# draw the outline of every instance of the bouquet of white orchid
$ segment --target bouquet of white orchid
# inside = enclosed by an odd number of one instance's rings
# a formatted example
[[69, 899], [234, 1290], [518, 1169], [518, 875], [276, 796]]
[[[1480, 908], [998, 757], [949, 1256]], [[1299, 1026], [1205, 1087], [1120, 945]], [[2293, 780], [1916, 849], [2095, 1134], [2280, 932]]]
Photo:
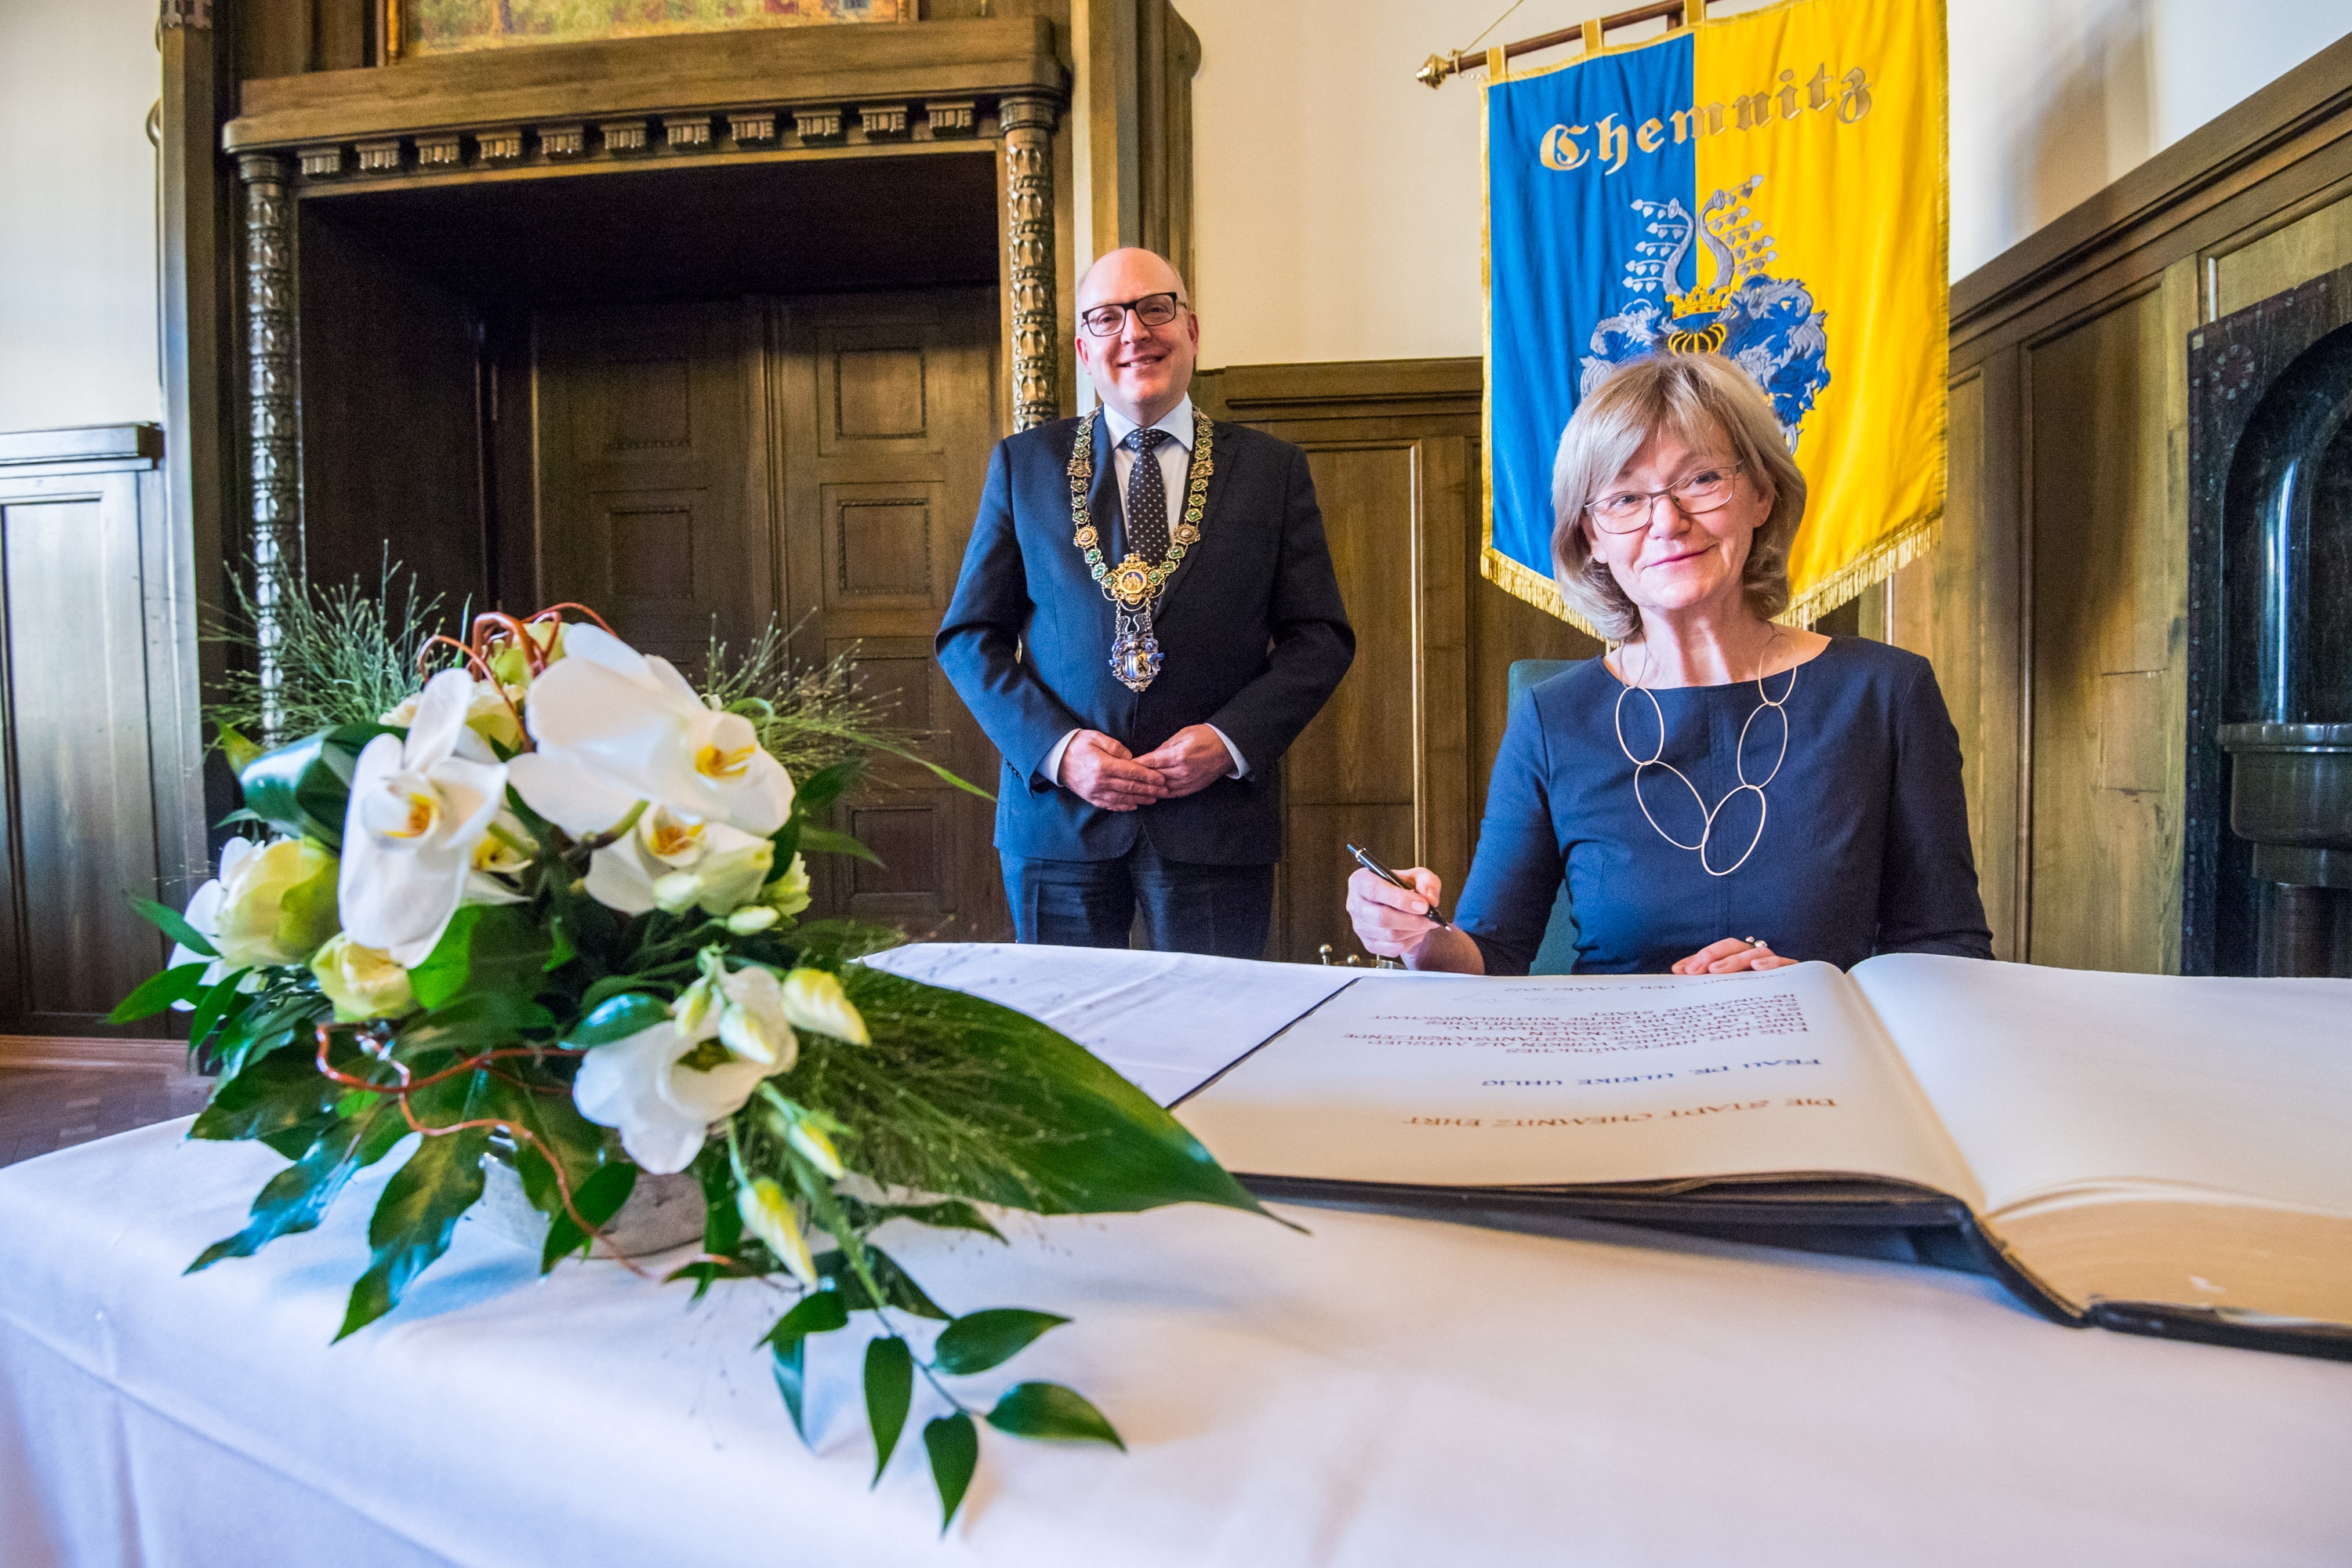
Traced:
[[[917, 1370], [947, 1407], [922, 1433], [947, 1523], [977, 1464], [977, 1416], [1009, 1434], [1118, 1443], [1110, 1424], [1073, 1390], [1043, 1382], [1017, 1384], [982, 1414], [942, 1379], [992, 1370], [1065, 1319], [1014, 1308], [949, 1315], [870, 1239], [894, 1219], [998, 1235], [982, 1205], [1048, 1214], [1133, 1211], [1181, 1201], [1258, 1206], [1167, 1113], [1072, 1042], [1019, 1014], [856, 963], [894, 933], [795, 919], [810, 903], [805, 852], [867, 853], [820, 820], [863, 765], [864, 751], [793, 781], [773, 751], [793, 712], [754, 691], [699, 693], [666, 659], [636, 653], [595, 619], [563, 620], [563, 605], [531, 617], [478, 616], [454, 663], [373, 721], [341, 722], [242, 762], [243, 818], [278, 830], [267, 843], [233, 839], [183, 914], [143, 900], [141, 908], [179, 943], [168, 966], [122, 1004], [119, 1021], [180, 1006], [219, 1080], [191, 1136], [263, 1141], [291, 1162], [255, 1198], [248, 1226], [199, 1256], [191, 1271], [313, 1226], [354, 1172], [405, 1147], [369, 1227], [373, 1258], [351, 1293], [343, 1335], [388, 1312], [485, 1190], [485, 1157], [508, 1160], [548, 1226], [541, 1269], [577, 1251], [621, 1256], [605, 1233], [641, 1173], [693, 1172], [707, 1202], [701, 1252], [668, 1275], [697, 1283], [787, 1275], [800, 1295], [764, 1340], [790, 1416], [800, 1426], [806, 1341], [870, 1311], [879, 1325], [863, 1361], [878, 1477], [912, 1410]], [[902, 1330], [908, 1316], [944, 1324], [920, 1355]]]

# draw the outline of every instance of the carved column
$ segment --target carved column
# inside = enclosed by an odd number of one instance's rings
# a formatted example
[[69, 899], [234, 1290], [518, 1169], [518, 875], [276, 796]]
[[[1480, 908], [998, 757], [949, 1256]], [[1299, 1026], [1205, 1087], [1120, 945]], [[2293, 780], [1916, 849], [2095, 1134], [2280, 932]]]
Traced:
[[244, 196], [245, 262], [244, 320], [247, 354], [247, 426], [250, 507], [247, 565], [257, 614], [254, 630], [264, 704], [264, 729], [274, 742], [283, 742], [273, 696], [280, 682], [279, 643], [283, 607], [290, 596], [302, 593], [305, 574], [297, 395], [298, 383], [294, 209], [291, 160], [278, 153], [250, 153], [237, 159]]
[[1057, 107], [1050, 97], [1008, 96], [998, 104], [1005, 162], [1007, 287], [1011, 313], [1010, 364], [1014, 429], [1026, 429], [1058, 418], [1056, 293], [1052, 139]]

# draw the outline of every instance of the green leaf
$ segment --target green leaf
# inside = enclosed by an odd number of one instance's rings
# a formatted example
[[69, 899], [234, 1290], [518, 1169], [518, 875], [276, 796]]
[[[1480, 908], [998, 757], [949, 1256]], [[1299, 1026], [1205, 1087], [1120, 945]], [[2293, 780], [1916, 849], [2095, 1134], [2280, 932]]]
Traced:
[[976, 1373], [1002, 1364], [1045, 1332], [1070, 1320], [1052, 1314], [1020, 1309], [996, 1309], [967, 1314], [951, 1321], [939, 1335], [933, 1349], [933, 1364], [940, 1371], [954, 1374]]
[[819, 816], [856, 782], [866, 770], [867, 761], [861, 757], [853, 757], [821, 769], [799, 782], [794, 792], [793, 815], [806, 821]]
[[902, 1432], [911, 1402], [914, 1373], [912, 1357], [905, 1341], [893, 1335], [884, 1335], [868, 1342], [865, 1362], [865, 1399], [877, 1454], [875, 1470], [868, 1488], [877, 1483]]
[[924, 1442], [942, 1508], [941, 1536], [945, 1534], [968, 1489], [978, 1461], [978, 1433], [968, 1415], [961, 1412], [928, 1422], [923, 1433]]
[[383, 1156], [409, 1130], [389, 1101], [381, 1101], [363, 1114], [339, 1120], [294, 1163], [276, 1174], [252, 1201], [248, 1224], [241, 1232], [211, 1245], [184, 1271], [192, 1275], [226, 1258], [247, 1258], [275, 1238], [314, 1228], [352, 1173]]
[[[635, 1164], [625, 1161], [601, 1166], [573, 1188], [573, 1203], [583, 1218], [599, 1227], [605, 1226], [620, 1209], [633, 1191], [639, 1171]], [[560, 1202], [560, 1193], [553, 1207], [539, 1205], [550, 1216], [550, 1228], [542, 1248], [541, 1271], [545, 1274], [568, 1253], [588, 1250], [592, 1239]], [[532, 1182], [526, 1173], [527, 1194]], [[519, 1158], [519, 1168], [528, 1169]], [[551, 1176], [547, 1186], [554, 1187]]]
[[511, 905], [466, 905], [457, 910], [438, 943], [422, 963], [409, 970], [410, 984], [420, 1005], [434, 1010], [462, 995], [500, 992], [528, 998], [538, 990], [553, 945], [545, 929], [521, 907]]
[[669, 1018], [668, 1006], [659, 998], [642, 992], [624, 992], [598, 1004], [575, 1026], [567, 1037], [567, 1045], [592, 1047], [626, 1038]]
[[[731, 1164], [723, 1145], [706, 1145], [691, 1166], [701, 1183], [706, 1199], [706, 1220], [703, 1250], [716, 1257], [734, 1258], [741, 1244], [743, 1224], [736, 1196]], [[697, 1300], [699, 1297], [705, 1285], [698, 1287]]]
[[865, 860], [877, 867], [885, 864], [876, 852], [850, 835], [803, 823], [800, 837], [801, 850], [846, 855]]
[[154, 900], [133, 896], [130, 900], [134, 910], [159, 929], [178, 944], [209, 959], [220, 956], [209, 940], [189, 923], [182, 913]]
[[805, 1444], [809, 1439], [803, 1421], [805, 1373], [805, 1342], [808, 1335], [836, 1331], [847, 1325], [848, 1312], [841, 1299], [833, 1291], [822, 1290], [808, 1293], [770, 1330], [761, 1342], [772, 1347], [772, 1373], [797, 1432]]
[[[939, 1170], [925, 1178], [934, 1192], [1046, 1214], [1135, 1212], [1181, 1202], [1202, 1202], [1262, 1214], [1266, 1212], [1181, 1125], [1139, 1090], [1076, 1043], [1030, 1017], [981, 998], [922, 984], [864, 964], [851, 964], [842, 973], [845, 989], [877, 1037], [889, 1035], [903, 1044], [926, 1041], [969, 1062], [1009, 1127], [1027, 1130], [999, 1141], [997, 1153], [1018, 1175]], [[1164, 1026], [1181, 1031], [1183, 1018], [1171, 1015]]]
[[488, 1129], [474, 1128], [425, 1139], [386, 1185], [370, 1223], [371, 1266], [352, 1288], [345, 1319], [335, 1338], [339, 1341], [394, 1309], [414, 1278], [446, 1249], [459, 1215], [481, 1195], [485, 1179], [480, 1162], [489, 1144]]
[[188, 1041], [191, 1051], [200, 1050], [217, 1026], [244, 1011], [250, 1004], [250, 998], [239, 990], [249, 971], [240, 970], [228, 974], [203, 992], [191, 1011]]
[[175, 1003], [192, 1001], [203, 988], [203, 977], [210, 964], [205, 961], [169, 968], [149, 978], [121, 1002], [108, 1016], [109, 1024], [121, 1024], [154, 1016], [170, 1008]]
[[343, 1089], [318, 1073], [312, 1054], [282, 1050], [248, 1061], [234, 1077], [224, 1079], [189, 1131], [190, 1138], [232, 1141], [267, 1138], [323, 1117], [331, 1118]]
[[790, 818], [769, 837], [772, 849], [770, 868], [762, 885], [775, 882], [788, 873], [793, 858], [799, 849], [802, 823], [797, 816]]
[[[884, 1295], [880, 1304], [932, 1321], [948, 1321], [951, 1316], [938, 1306], [890, 1257], [869, 1245], [863, 1247], [867, 1268]], [[846, 1250], [835, 1250], [820, 1255], [816, 1260], [819, 1276], [834, 1284], [849, 1310], [869, 1310], [877, 1306], [851, 1266]]]
[[962, 1229], [983, 1234], [1003, 1244], [1007, 1238], [973, 1204], [957, 1198], [919, 1205], [875, 1205], [844, 1198], [843, 1205], [861, 1229], [870, 1228], [893, 1219], [903, 1219], [935, 1227]]
[[1048, 1383], [1022, 1383], [1005, 1393], [987, 1416], [989, 1424], [1008, 1434], [1039, 1439], [1101, 1442], [1124, 1450], [1124, 1444], [1115, 1430], [1089, 1401], [1066, 1386]]
[[402, 732], [377, 723], [331, 727], [255, 758], [238, 772], [247, 807], [267, 823], [294, 837], [314, 838], [331, 849], [339, 849], [352, 779], [359, 753], [377, 736]]

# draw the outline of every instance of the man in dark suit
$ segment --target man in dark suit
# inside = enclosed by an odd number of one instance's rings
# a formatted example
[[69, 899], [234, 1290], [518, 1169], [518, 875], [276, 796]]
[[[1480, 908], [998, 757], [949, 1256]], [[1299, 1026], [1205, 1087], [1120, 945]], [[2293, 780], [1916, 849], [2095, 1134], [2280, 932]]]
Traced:
[[1274, 865], [1281, 854], [1279, 759], [1345, 676], [1355, 646], [1334, 575], [1305, 455], [1286, 443], [1238, 426], [1197, 417], [1188, 395], [1200, 333], [1181, 278], [1155, 253], [1126, 248], [1101, 258], [1078, 285], [1076, 356], [1102, 399], [1096, 414], [1024, 431], [998, 444], [957, 588], [935, 643], [944, 670], [1003, 758], [995, 834], [1019, 941], [1124, 947], [1138, 908], [1153, 948], [1259, 958], [1270, 923]]

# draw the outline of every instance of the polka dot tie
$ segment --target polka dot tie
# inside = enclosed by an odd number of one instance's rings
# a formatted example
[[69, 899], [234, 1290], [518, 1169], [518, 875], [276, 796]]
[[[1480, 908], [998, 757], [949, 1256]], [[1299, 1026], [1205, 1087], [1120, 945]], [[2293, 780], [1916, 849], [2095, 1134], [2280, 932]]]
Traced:
[[1127, 442], [1138, 454], [1128, 484], [1125, 509], [1128, 550], [1155, 565], [1165, 558], [1171, 546], [1164, 476], [1156, 451], [1160, 444], [1172, 438], [1167, 431], [1153, 427], [1139, 427], [1129, 435]]

